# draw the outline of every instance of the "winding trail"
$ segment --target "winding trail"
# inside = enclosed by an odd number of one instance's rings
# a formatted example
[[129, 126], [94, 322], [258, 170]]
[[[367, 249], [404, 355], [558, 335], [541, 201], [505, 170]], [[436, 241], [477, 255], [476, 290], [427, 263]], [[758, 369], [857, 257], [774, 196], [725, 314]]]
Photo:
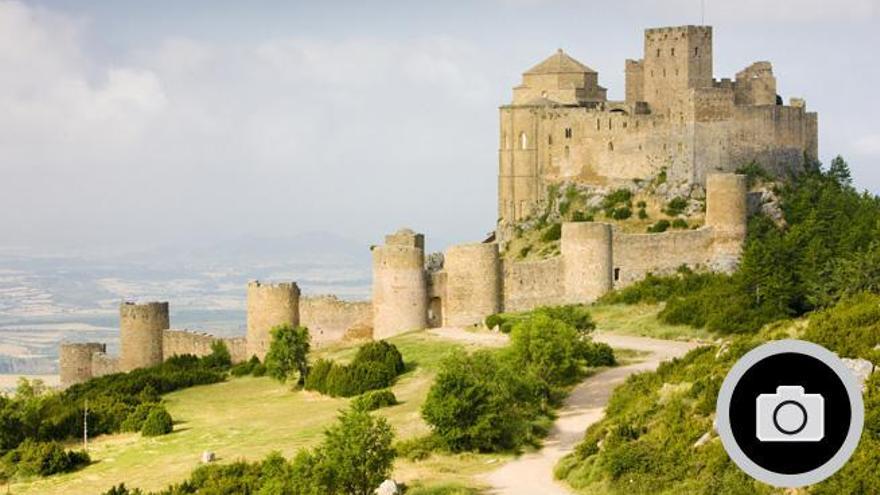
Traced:
[[558, 412], [558, 417], [541, 450], [537, 452], [523, 455], [481, 478], [490, 486], [489, 493], [497, 495], [569, 495], [570, 491], [553, 478], [554, 467], [561, 458], [573, 450], [582, 439], [586, 428], [601, 418], [612, 391], [630, 375], [639, 372], [653, 370], [663, 361], [682, 355], [701, 344], [604, 333], [594, 333], [594, 340], [607, 343], [615, 348], [631, 349], [651, 353], [638, 362], [606, 370], [589, 377], [575, 387]]

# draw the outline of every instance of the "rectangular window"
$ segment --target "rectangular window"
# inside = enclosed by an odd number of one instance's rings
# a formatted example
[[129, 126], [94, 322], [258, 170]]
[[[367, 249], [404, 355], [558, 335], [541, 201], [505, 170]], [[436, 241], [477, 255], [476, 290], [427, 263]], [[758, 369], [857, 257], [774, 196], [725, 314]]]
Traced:
[[614, 281], [619, 281], [620, 277], [620, 269], [619, 267], [615, 267], [613, 273]]

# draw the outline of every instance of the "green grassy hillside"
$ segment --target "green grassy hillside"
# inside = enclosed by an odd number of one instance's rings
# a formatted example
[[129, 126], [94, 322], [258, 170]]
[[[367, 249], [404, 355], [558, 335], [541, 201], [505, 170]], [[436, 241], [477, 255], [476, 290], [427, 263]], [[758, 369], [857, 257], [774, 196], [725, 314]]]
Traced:
[[[159, 489], [186, 478], [198, 464], [201, 453], [206, 450], [215, 452], [220, 463], [240, 459], [257, 460], [276, 450], [290, 457], [299, 449], [319, 443], [323, 429], [335, 421], [337, 412], [348, 404], [349, 399], [333, 398], [310, 392], [295, 391], [269, 378], [244, 377], [213, 385], [195, 387], [170, 394], [163, 398], [176, 423], [173, 434], [152, 438], [143, 438], [138, 434], [120, 434], [100, 437], [91, 442], [89, 452], [95, 462], [81, 471], [12, 485], [12, 494], [79, 494], [100, 493], [120, 483], [149, 490]], [[469, 344], [454, 343], [424, 332], [416, 332], [389, 339], [401, 350], [409, 369], [392, 388], [401, 404], [376, 412], [389, 418], [399, 440], [422, 435], [429, 432], [419, 412], [440, 360], [449, 353], [466, 350]], [[401, 478], [431, 479], [431, 471], [448, 471], [460, 474], [448, 477], [454, 481], [465, 476], [484, 463], [480, 456], [440, 457], [416, 467], [400, 462]], [[320, 350], [313, 356], [345, 360], [353, 357], [357, 346], [350, 345]]]

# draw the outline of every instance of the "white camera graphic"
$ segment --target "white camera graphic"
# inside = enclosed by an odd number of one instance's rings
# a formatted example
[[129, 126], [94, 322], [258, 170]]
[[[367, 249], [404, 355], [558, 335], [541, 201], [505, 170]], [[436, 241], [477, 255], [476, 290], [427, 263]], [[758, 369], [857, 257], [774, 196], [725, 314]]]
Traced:
[[760, 394], [756, 400], [756, 437], [763, 442], [818, 442], [824, 438], [824, 397], [819, 394], [806, 394], [802, 386], [778, 386], [775, 394]]

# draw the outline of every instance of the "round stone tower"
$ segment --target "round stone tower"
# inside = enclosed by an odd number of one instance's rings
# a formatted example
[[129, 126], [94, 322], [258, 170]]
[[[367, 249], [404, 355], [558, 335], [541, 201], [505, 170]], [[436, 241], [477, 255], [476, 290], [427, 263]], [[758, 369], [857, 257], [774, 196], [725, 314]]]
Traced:
[[141, 304], [126, 302], [120, 305], [120, 328], [121, 332], [120, 355], [120, 371], [126, 372], [134, 369], [154, 366], [163, 363], [163, 331], [169, 329], [169, 307], [168, 302], [152, 302]]
[[381, 339], [411, 330], [427, 328], [427, 283], [424, 265], [424, 236], [405, 229], [386, 237], [386, 245], [372, 247], [373, 267], [373, 276], [372, 291], [374, 338]]
[[273, 327], [285, 324], [295, 326], [299, 325], [299, 306], [300, 290], [296, 282], [265, 284], [258, 281], [248, 282], [247, 293], [247, 331], [246, 346], [248, 358], [255, 355], [262, 361], [269, 349], [271, 341], [270, 331]]
[[725, 173], [715, 173], [707, 176], [706, 199], [706, 225], [713, 228], [713, 259], [712, 264], [714, 269], [728, 272], [734, 270], [738, 262], [746, 236], [747, 224], [747, 181], [745, 175]]
[[561, 250], [564, 267], [565, 300], [571, 303], [588, 303], [594, 301], [612, 289], [612, 232], [610, 224], [587, 222], [577, 222], [575, 223], [564, 223], [562, 227]]
[[450, 247], [445, 254], [444, 268], [446, 272], [447, 289], [444, 304], [444, 326], [465, 326], [479, 323], [487, 316], [501, 311], [501, 272], [499, 251], [497, 243], [478, 243], [461, 245]]
[[92, 357], [94, 353], [106, 353], [106, 345], [99, 343], [61, 343], [59, 354], [60, 382], [62, 387], [66, 388], [72, 385], [85, 382], [93, 377], [92, 366]]

